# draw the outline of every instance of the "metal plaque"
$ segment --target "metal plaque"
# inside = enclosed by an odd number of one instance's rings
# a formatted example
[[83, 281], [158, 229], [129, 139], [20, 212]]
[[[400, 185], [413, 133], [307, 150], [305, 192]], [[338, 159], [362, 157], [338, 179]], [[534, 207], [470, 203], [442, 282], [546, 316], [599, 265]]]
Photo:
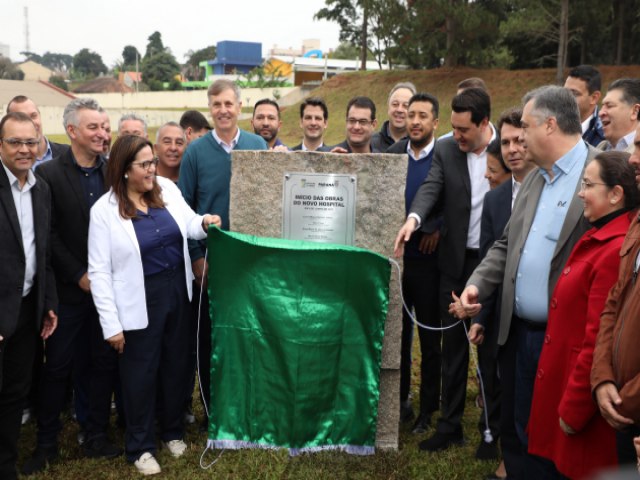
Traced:
[[283, 238], [290, 239], [313, 241], [323, 243], [331, 243], [353, 245], [355, 238], [355, 221], [357, 180], [355, 175], [309, 173], [284, 173], [283, 202]]

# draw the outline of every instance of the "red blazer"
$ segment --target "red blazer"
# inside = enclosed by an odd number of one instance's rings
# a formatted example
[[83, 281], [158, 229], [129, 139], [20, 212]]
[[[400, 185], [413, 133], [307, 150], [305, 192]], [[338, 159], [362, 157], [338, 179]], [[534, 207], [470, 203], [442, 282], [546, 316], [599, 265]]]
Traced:
[[[547, 329], [536, 378], [529, 425], [529, 452], [552, 460], [562, 474], [574, 479], [583, 478], [604, 467], [617, 464], [614, 430], [601, 417], [591, 394], [590, 376], [595, 342], [599, 328], [600, 318], [608, 292], [617, 279], [620, 260], [619, 252], [631, 220], [630, 214], [623, 214], [599, 229], [592, 228], [584, 234], [575, 246], [556, 285], [550, 302]], [[577, 433], [569, 436], [562, 431], [559, 424], [560, 417]]]

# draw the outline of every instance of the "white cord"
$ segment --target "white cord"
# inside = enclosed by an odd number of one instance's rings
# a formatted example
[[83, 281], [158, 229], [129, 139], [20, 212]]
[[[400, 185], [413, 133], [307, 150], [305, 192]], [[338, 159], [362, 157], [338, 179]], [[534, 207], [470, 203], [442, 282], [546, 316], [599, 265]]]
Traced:
[[[203, 390], [200, 372], [200, 361], [199, 363], [200, 355], [200, 323], [205, 274], [207, 267], [208, 248], [206, 248], [204, 257], [205, 261], [205, 266], [202, 271], [202, 275], [200, 279], [200, 287], [198, 307], [196, 347], [196, 358], [199, 389], [203, 400], [204, 408], [207, 418], [207, 426], [209, 418], [208, 403], [209, 399], [206, 399]], [[212, 462], [207, 465], [203, 465], [204, 456], [209, 449], [214, 449], [207, 445], [200, 457], [200, 467], [205, 470], [210, 468], [218, 462], [225, 450], [223, 447], [216, 458]]]
[[[419, 322], [410, 310], [405, 302], [402, 286], [401, 277], [401, 269], [399, 263], [395, 260], [391, 258], [388, 258], [389, 262], [396, 267], [398, 274], [398, 278], [400, 295], [404, 310], [409, 316], [415, 325], [421, 328], [434, 331], [442, 331], [453, 328], [459, 324], [462, 324], [465, 334], [468, 340], [468, 331], [466, 325], [463, 320], [459, 320], [451, 325], [444, 327], [430, 327]], [[486, 443], [493, 443], [493, 437], [489, 425], [487, 406], [483, 381], [476, 352], [472, 347], [474, 345], [469, 342], [470, 348], [469, 347], [470, 354], [476, 370], [480, 386], [480, 394], [483, 401], [483, 408], [485, 427], [483, 434], [483, 438]]]

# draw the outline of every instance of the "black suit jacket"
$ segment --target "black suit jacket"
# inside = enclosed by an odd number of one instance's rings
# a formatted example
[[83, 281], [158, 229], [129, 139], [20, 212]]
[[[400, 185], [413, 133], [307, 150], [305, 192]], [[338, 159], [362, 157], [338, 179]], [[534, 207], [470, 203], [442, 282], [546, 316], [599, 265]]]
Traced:
[[[509, 220], [511, 213], [512, 194], [513, 190], [512, 180], [510, 179], [486, 194], [484, 199], [481, 223], [480, 246], [480, 257], [483, 258], [496, 240], [500, 239]], [[478, 316], [473, 319], [474, 323], [481, 323], [487, 330], [497, 326], [492, 324], [493, 320], [497, 318], [496, 309], [499, 304], [500, 290], [498, 289], [487, 301], [483, 303], [483, 307]]]
[[52, 152], [52, 159], [60, 156], [65, 153], [70, 149], [70, 145], [57, 143], [50, 141], [49, 140], [49, 144], [51, 148]]
[[[331, 148], [330, 146], [324, 145], [313, 151], [322, 152], [330, 152]], [[291, 151], [301, 151], [302, 149], [302, 143], [301, 143], [291, 148]]]
[[[21, 306], [26, 262], [20, 227], [9, 181], [4, 168], [0, 165], [0, 237], [0, 335], [8, 339], [15, 331]], [[49, 310], [57, 311], [57, 299], [54, 279], [50, 262], [50, 243], [49, 239], [51, 218], [49, 187], [43, 182], [36, 179], [36, 183], [31, 190], [31, 194], [34, 222], [36, 249], [36, 274], [32, 291], [36, 296], [37, 309], [35, 322], [39, 331], [44, 313]]]
[[428, 176], [418, 190], [409, 212], [419, 214], [423, 222], [431, 215], [441, 202], [442, 207], [443, 223], [439, 245], [439, 253], [438, 266], [441, 272], [452, 278], [461, 279], [463, 274], [467, 237], [471, 208], [471, 183], [467, 165], [467, 155], [459, 149], [453, 137], [449, 137], [436, 141], [433, 162]]
[[[52, 201], [52, 229], [51, 233], [52, 253], [52, 262], [60, 303], [73, 304], [82, 302], [90, 295], [81, 290], [77, 283], [82, 275], [87, 271], [88, 263], [88, 246], [89, 208], [84, 193], [79, 174], [74, 162], [72, 150], [70, 148], [59, 157], [43, 164], [36, 169], [36, 174], [50, 186]], [[106, 174], [106, 164], [103, 164], [102, 173]]]

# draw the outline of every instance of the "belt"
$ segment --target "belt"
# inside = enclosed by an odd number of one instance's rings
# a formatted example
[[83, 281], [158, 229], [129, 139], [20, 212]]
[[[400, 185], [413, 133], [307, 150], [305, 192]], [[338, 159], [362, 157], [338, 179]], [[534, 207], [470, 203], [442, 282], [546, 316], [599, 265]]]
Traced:
[[517, 316], [518, 315], [513, 315], [513, 319], [519, 322], [526, 327], [531, 330], [542, 331], [546, 330], [547, 322], [541, 322], [528, 320]]

